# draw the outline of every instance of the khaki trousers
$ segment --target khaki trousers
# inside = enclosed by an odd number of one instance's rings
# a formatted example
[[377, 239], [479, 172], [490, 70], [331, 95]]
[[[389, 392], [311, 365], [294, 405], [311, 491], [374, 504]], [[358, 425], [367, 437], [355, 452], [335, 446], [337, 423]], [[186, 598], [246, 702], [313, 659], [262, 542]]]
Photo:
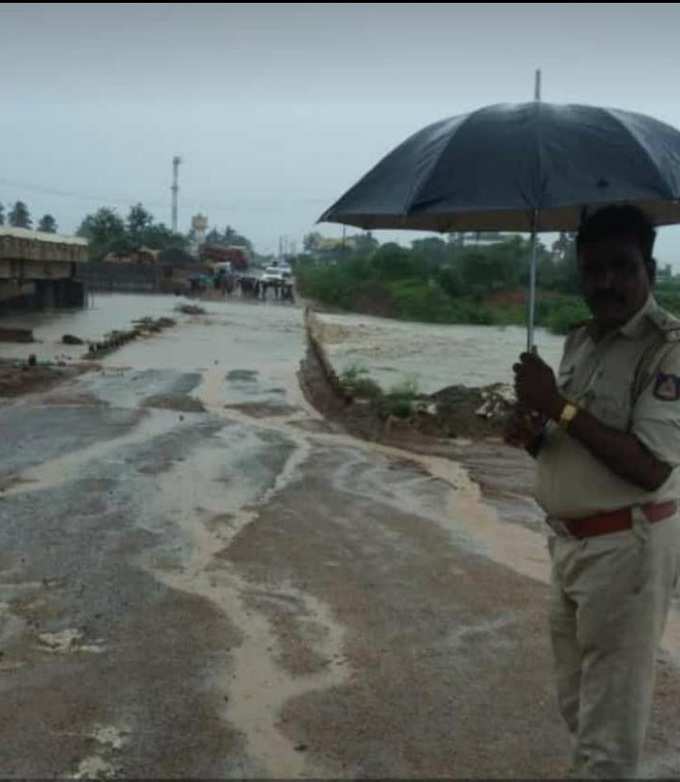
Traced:
[[572, 775], [581, 778], [621, 778], [636, 776], [650, 712], [654, 683], [656, 653], [665, 627], [671, 598], [680, 574], [680, 515], [651, 524], [639, 508], [634, 508], [633, 529], [580, 540], [551, 532], [548, 542], [552, 563], [550, 630], [555, 662], [559, 706], [573, 739]]

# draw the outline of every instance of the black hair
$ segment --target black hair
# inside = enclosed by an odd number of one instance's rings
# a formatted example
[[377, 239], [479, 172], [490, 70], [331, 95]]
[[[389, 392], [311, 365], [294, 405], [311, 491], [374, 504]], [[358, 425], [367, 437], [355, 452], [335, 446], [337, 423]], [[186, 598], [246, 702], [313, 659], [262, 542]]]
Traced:
[[651, 283], [655, 283], [657, 263], [652, 254], [656, 236], [656, 231], [652, 222], [642, 209], [632, 205], [611, 205], [602, 208], [585, 218], [581, 224], [576, 239], [577, 254], [583, 245], [597, 242], [602, 240], [620, 236], [631, 236], [635, 238], [642, 253], [647, 274]]

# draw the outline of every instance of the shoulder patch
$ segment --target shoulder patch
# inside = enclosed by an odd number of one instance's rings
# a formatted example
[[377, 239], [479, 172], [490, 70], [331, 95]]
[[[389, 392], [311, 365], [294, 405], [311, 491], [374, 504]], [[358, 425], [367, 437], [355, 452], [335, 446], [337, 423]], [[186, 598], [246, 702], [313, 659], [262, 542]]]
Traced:
[[653, 393], [656, 398], [663, 401], [677, 401], [680, 397], [680, 377], [675, 375], [658, 372], [657, 374]]

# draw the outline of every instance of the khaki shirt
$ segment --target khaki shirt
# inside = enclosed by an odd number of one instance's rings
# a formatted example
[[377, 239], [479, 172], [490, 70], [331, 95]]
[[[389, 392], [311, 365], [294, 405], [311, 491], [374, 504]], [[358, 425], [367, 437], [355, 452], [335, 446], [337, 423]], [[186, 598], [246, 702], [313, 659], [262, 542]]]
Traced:
[[680, 498], [680, 407], [680, 322], [660, 308], [651, 295], [643, 308], [623, 327], [595, 342], [589, 326], [580, 326], [568, 336], [558, 374], [558, 386], [565, 397], [587, 410], [606, 426], [634, 434], [656, 457], [674, 468], [667, 481], [655, 492], [648, 492], [617, 476], [575, 439], [551, 421], [547, 426], [545, 441], [537, 457], [536, 499], [548, 515], [564, 518], [579, 518], [636, 504]]

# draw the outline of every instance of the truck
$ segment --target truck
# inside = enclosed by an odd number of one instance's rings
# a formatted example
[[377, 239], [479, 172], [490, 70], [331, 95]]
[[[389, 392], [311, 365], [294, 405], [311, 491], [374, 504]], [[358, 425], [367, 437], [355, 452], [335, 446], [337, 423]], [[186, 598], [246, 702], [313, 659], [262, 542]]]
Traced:
[[214, 265], [222, 263], [230, 263], [232, 272], [238, 273], [247, 271], [250, 261], [250, 253], [246, 247], [238, 246], [228, 246], [213, 244], [205, 244], [200, 247], [199, 255], [202, 262]]

